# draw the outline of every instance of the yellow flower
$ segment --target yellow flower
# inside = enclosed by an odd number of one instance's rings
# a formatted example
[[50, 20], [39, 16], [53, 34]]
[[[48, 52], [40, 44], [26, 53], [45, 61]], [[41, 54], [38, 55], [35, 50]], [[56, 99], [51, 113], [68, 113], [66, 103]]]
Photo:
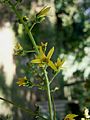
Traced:
[[15, 50], [19, 51], [17, 50], [23, 50], [22, 45], [21, 47], [20, 43], [17, 43], [15, 47]]
[[22, 46], [18, 43], [17, 43], [14, 50], [15, 54], [15, 55], [19, 55], [23, 54], [23, 50]]
[[65, 60], [60, 60], [62, 59], [58, 58], [56, 63], [55, 64], [56, 67], [59, 71], [61, 69], [63, 64]]
[[42, 41], [41, 44], [42, 47], [47, 47], [47, 43], [48, 44], [46, 41], [45, 45]]
[[31, 63], [35, 63], [39, 64], [40, 67], [44, 67], [42, 66], [46, 65], [50, 66], [53, 70], [57, 71], [57, 69], [53, 62], [50, 60], [52, 56], [54, 51], [54, 47], [51, 48], [47, 55], [47, 57], [45, 54], [43, 50], [42, 51], [42, 46], [40, 46], [40, 48], [39, 55], [35, 57], [37, 58], [33, 60], [32, 59]]
[[18, 78], [18, 80], [17, 84], [20, 86], [24, 86], [26, 83], [27, 78], [25, 77], [21, 78]]
[[38, 49], [40, 49], [40, 47], [42, 47], [42, 49], [45, 53], [48, 43], [47, 42], [45, 43], [41, 42], [41, 46], [40, 46], [38, 46]]
[[37, 18], [44, 17], [46, 16], [50, 9], [50, 7], [46, 6], [42, 9], [41, 10], [38, 14], [37, 12]]
[[75, 114], [69, 114], [63, 119], [66, 120], [76, 120], [73, 118], [79, 116]]

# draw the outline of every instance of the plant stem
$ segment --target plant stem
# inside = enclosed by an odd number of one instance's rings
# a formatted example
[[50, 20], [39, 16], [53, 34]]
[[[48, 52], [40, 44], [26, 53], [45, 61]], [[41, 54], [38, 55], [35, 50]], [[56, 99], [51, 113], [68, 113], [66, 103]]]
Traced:
[[52, 99], [53, 108], [54, 112], [54, 116], [53, 119], [56, 120], [56, 109], [54, 100], [53, 95], [51, 95]]
[[9, 103], [10, 104], [11, 104], [20, 109], [29, 114], [33, 116], [38, 116], [44, 120], [48, 120], [47, 119], [40, 115], [39, 115], [27, 108], [22, 107], [22, 106], [15, 103], [4, 98], [0, 97], [0, 100], [2, 100]]
[[53, 113], [52, 104], [50, 91], [49, 81], [46, 69], [44, 69], [44, 72], [46, 80], [47, 93], [48, 99], [48, 104], [50, 116], [50, 120], [53, 120]]
[[31, 27], [30, 30], [31, 31], [32, 30], [36, 23], [34, 22]]
[[[32, 28], [33, 28], [35, 24], [35, 22], [32, 26], [30, 30], [27, 25], [25, 23], [22, 16], [20, 15], [15, 6], [11, 1], [8, 2], [9, 4], [12, 8], [15, 13], [20, 20], [22, 24], [23, 24], [28, 35], [37, 53], [38, 54], [39, 54], [39, 50], [38, 49], [35, 41], [31, 32]], [[53, 113], [52, 104], [50, 90], [49, 81], [46, 69], [44, 69], [44, 72], [46, 80], [47, 93], [48, 99], [48, 103], [50, 116], [50, 120], [53, 120]], [[5, 101], [10, 103], [16, 106], [17, 107], [18, 107], [23, 110], [29, 113], [31, 113], [27, 110], [29, 109], [25, 109], [18, 105], [17, 105], [10, 101], [6, 100], [2, 98], [0, 98], [0, 99], [5, 100]], [[40, 114], [39, 117], [41, 117]], [[34, 112], [33, 114], [35, 115]]]
[[38, 55], [39, 53], [39, 52], [35, 41], [33, 37], [31, 32], [28, 27], [25, 23], [22, 17], [17, 10], [14, 4], [10, 1], [9, 2], [9, 3], [15, 13], [20, 20], [22, 24], [23, 24], [28, 35], [37, 53]]
[[24, 53], [35, 53], [35, 50], [26, 50], [28, 51], [24, 50]]
[[58, 74], [59, 72], [60, 71], [56, 72], [56, 74], [54, 75], [49, 83], [50, 85]]

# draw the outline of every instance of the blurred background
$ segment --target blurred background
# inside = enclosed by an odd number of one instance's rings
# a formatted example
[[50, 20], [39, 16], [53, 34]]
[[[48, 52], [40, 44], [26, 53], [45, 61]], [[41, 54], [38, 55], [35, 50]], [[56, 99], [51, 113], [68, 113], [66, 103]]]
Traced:
[[[32, 33], [35, 39], [37, 44], [41, 44], [41, 41], [48, 42], [48, 50], [53, 46], [55, 46], [55, 53], [53, 56], [53, 60], [56, 60], [56, 57], [65, 58], [65, 68], [55, 79], [52, 85], [52, 89], [56, 86], [60, 88], [59, 90], [54, 93], [55, 102], [57, 110], [57, 120], [62, 120], [66, 114], [71, 112], [80, 115], [84, 106], [90, 108], [90, 51], [90, 0], [22, 0], [21, 4], [19, 4], [18, 11], [22, 14], [20, 15], [25, 15], [29, 18], [31, 22], [36, 13], [41, 10], [45, 6], [50, 6], [51, 8], [49, 13], [45, 20], [41, 23], [36, 25], [33, 30]], [[42, 92], [36, 88], [31, 89], [23, 87], [19, 87], [16, 83], [19, 77], [22, 77], [26, 75], [32, 80], [36, 78], [40, 79], [38, 75], [41, 71], [36, 71], [37, 75], [33, 73], [33, 66], [26, 66], [32, 57], [34, 55], [30, 53], [25, 56], [14, 56], [14, 45], [18, 40], [22, 46], [26, 50], [30, 50], [33, 48], [28, 36], [24, 29], [22, 24], [19, 24], [16, 16], [13, 12], [9, 7], [10, 6], [0, 4], [0, 96], [1, 96], [14, 102], [22, 105], [34, 110], [35, 106], [35, 103], [39, 104], [41, 111], [47, 115], [47, 98], [45, 93], [43, 90]], [[0, 101], [0, 116], [2, 120], [35, 120], [35, 119], [19, 109], [17, 109], [13, 106], [4, 102]]]

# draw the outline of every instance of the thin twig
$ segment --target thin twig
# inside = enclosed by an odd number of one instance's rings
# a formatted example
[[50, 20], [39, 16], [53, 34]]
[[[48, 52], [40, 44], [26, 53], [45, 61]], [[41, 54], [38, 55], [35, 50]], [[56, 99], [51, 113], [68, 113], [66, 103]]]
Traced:
[[58, 74], [59, 72], [60, 71], [56, 72], [56, 74], [54, 75], [49, 83], [50, 85]]
[[46, 81], [46, 88], [48, 99], [48, 104], [50, 116], [50, 120], [53, 120], [53, 113], [52, 104], [51, 97], [50, 88], [49, 81], [46, 69], [44, 69], [45, 79], [46, 77], [45, 81], [46, 79], [45, 83]]
[[36, 23], [34, 22], [31, 27], [30, 30], [31, 31], [32, 30]]
[[20, 21], [23, 25], [32, 43], [37, 53], [38, 54], [39, 54], [39, 50], [38, 49], [35, 41], [31, 32], [28, 27], [25, 23], [22, 17], [18, 11], [17, 10], [14, 4], [10, 1], [8, 2], [9, 4], [12, 8], [12, 9], [15, 13], [16, 14]]
[[51, 94], [52, 100], [53, 108], [54, 112], [54, 116], [53, 114], [54, 118], [52, 119], [56, 120], [56, 109], [54, 99], [52, 95]]
[[37, 114], [29, 109], [27, 108], [22, 107], [22, 106], [15, 103], [11, 101], [4, 98], [0, 97], [0, 100], [2, 100], [8, 103], [13, 105], [17, 108], [21, 109], [22, 110], [30, 115], [34, 116], [38, 116], [44, 120], [48, 120], [42, 116], [38, 114]]

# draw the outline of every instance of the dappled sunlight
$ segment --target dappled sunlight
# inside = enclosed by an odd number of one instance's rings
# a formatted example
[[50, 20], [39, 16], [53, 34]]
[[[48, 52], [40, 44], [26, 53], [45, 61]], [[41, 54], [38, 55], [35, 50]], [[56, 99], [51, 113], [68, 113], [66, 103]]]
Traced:
[[6, 22], [3, 27], [0, 28], [0, 68], [3, 68], [3, 70], [5, 77], [6, 83], [7, 85], [11, 85], [13, 79], [15, 74], [15, 67], [16, 67], [14, 62], [13, 59], [14, 44], [15, 40], [15, 36], [13, 31], [11, 27], [9, 22]]

